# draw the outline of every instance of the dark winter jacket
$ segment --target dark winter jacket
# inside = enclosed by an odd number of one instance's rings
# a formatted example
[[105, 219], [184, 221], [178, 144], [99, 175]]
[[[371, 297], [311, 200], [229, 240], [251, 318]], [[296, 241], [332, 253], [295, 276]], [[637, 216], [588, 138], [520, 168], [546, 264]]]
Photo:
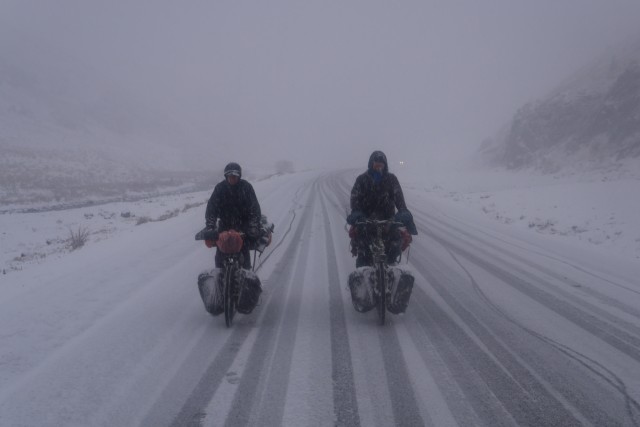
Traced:
[[208, 202], [205, 217], [207, 227], [215, 227], [217, 218], [221, 219], [218, 231], [233, 229], [247, 233], [250, 235], [254, 233], [259, 229], [261, 214], [261, 209], [252, 185], [241, 178], [236, 185], [232, 186], [225, 180], [217, 184]]
[[[396, 210], [401, 211], [407, 210], [402, 190], [398, 180], [396, 176], [388, 171], [388, 167], [386, 156], [380, 151], [374, 151], [370, 157], [368, 164], [368, 170], [357, 177], [351, 192], [350, 204], [352, 213], [361, 214], [367, 218], [376, 219], [390, 219], [394, 217]], [[378, 183], [374, 178], [375, 173], [372, 167], [374, 158], [379, 156], [384, 159], [384, 169]]]

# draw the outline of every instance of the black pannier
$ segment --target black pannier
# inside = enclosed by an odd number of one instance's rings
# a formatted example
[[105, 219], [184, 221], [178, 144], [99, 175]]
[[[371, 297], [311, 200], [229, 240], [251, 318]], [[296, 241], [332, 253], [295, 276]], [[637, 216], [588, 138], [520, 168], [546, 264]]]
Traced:
[[271, 244], [273, 231], [274, 231], [274, 224], [269, 222], [265, 215], [261, 215], [260, 226], [259, 231], [259, 235], [256, 241], [249, 243], [251, 251], [252, 249], [261, 253]]
[[[376, 299], [374, 292], [376, 280], [376, 271], [374, 267], [367, 266], [358, 268], [349, 275], [348, 284], [351, 295], [353, 305], [356, 311], [363, 313], [371, 310], [375, 307]], [[387, 310], [394, 314], [404, 313], [408, 305], [414, 282], [414, 277], [410, 272], [398, 267], [393, 266], [387, 268], [387, 290], [389, 297], [387, 301]]]
[[252, 312], [254, 308], [258, 305], [260, 297], [262, 291], [259, 277], [254, 272], [244, 269], [239, 270], [240, 278], [240, 283], [242, 284], [237, 305], [237, 312], [244, 314], [248, 314]]
[[390, 297], [387, 302], [387, 307], [388, 311], [394, 314], [404, 313], [408, 305], [414, 282], [414, 277], [410, 272], [398, 267], [388, 267], [387, 274], [388, 286]]
[[[201, 297], [205, 307], [206, 311], [215, 316], [224, 312], [224, 303], [222, 287], [222, 269], [217, 268], [201, 273], [198, 278], [198, 286]], [[250, 314], [258, 304], [262, 290], [260, 280], [254, 272], [241, 268], [238, 272], [238, 280], [240, 284], [240, 288], [236, 310], [240, 313], [245, 314]]]

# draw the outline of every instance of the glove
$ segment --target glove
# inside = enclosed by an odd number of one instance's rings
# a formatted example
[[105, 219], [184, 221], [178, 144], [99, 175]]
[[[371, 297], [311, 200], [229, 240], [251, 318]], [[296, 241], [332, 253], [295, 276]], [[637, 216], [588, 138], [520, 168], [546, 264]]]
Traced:
[[259, 238], [260, 234], [259, 229], [254, 226], [250, 226], [246, 229], [245, 233], [248, 238], [252, 240], [256, 240]]
[[412, 237], [411, 235], [405, 227], [401, 227], [399, 231], [400, 232], [401, 244], [401, 251], [405, 251], [410, 245], [412, 241]]
[[364, 218], [365, 216], [363, 212], [356, 210], [354, 210], [349, 214], [347, 218], [347, 222], [349, 225], [353, 225], [358, 221]]
[[207, 228], [204, 232], [204, 236], [205, 240], [209, 240], [214, 242], [218, 240], [219, 234], [219, 232], [214, 228]]

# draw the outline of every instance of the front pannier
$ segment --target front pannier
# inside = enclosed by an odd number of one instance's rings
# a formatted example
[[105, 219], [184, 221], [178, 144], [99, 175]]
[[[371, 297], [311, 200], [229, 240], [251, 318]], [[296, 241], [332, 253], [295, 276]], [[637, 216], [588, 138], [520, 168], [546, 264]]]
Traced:
[[259, 277], [252, 271], [244, 269], [239, 270], [239, 281], [242, 285], [241, 286], [238, 302], [236, 307], [238, 312], [244, 314], [248, 314], [252, 312], [254, 308], [258, 305], [260, 297], [262, 291]]
[[369, 311], [375, 307], [375, 297], [373, 293], [373, 290], [375, 282], [375, 268], [368, 266], [364, 267], [359, 267], [349, 275], [348, 284], [351, 294], [353, 305], [356, 311], [363, 313]]
[[396, 267], [389, 267], [387, 271], [388, 288], [389, 290], [390, 296], [387, 302], [387, 307], [388, 311], [394, 314], [404, 313], [408, 305], [414, 282], [414, 276], [409, 271]]
[[209, 271], [202, 272], [198, 278], [198, 289], [206, 311], [215, 316], [221, 314], [224, 310], [224, 303], [223, 299], [220, 269], [215, 268]]
[[273, 231], [274, 231], [274, 224], [269, 222], [265, 215], [261, 215], [260, 227], [259, 232], [259, 236], [257, 240], [252, 244], [251, 249], [257, 251], [262, 254], [263, 251], [271, 244]]

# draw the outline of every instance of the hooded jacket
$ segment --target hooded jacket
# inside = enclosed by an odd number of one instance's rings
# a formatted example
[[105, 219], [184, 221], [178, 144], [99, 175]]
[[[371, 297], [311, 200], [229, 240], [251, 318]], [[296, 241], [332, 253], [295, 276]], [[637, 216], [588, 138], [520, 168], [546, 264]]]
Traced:
[[[394, 217], [396, 210], [400, 211], [407, 210], [406, 205], [401, 187], [397, 178], [394, 174], [389, 173], [387, 160], [385, 154], [380, 151], [374, 151], [370, 157], [367, 171], [358, 176], [351, 191], [350, 204], [352, 212], [361, 212], [365, 217], [373, 219], [390, 219]], [[384, 168], [381, 175], [377, 181], [374, 177], [376, 172], [373, 169], [373, 160], [377, 157], [382, 157], [384, 164]]]
[[261, 216], [261, 209], [254, 190], [251, 184], [244, 179], [240, 179], [236, 185], [230, 185], [226, 179], [216, 185], [207, 205], [205, 216], [206, 225], [210, 227], [216, 227], [216, 219], [220, 218], [220, 226], [218, 231], [230, 230], [231, 228], [248, 233], [252, 228], [256, 230], [259, 228]]

